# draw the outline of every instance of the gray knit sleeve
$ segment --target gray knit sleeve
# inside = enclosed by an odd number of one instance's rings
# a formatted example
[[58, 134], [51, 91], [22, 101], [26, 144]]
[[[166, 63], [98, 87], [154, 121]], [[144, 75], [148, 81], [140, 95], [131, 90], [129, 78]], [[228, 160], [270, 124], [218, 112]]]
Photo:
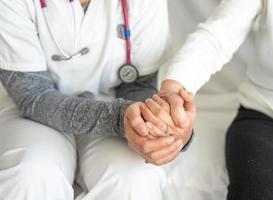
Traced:
[[118, 135], [122, 136], [124, 133], [123, 120], [124, 112], [129, 105], [133, 103], [132, 101], [121, 99], [121, 98], [113, 100], [112, 102], [96, 101], [93, 97], [92, 93], [85, 92], [77, 96], [70, 96], [63, 94], [57, 90], [49, 72], [17, 72], [2, 70], [0, 70], [0, 79], [6, 90], [17, 106], [22, 116], [46, 125], [64, 133], [71, 134], [99, 134], [108, 136], [113, 135]]

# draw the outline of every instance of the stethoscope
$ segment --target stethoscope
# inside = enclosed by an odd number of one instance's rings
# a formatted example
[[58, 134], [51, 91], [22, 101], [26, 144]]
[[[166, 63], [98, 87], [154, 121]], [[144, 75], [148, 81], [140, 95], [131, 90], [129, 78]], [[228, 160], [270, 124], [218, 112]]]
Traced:
[[[126, 0], [121, 0], [122, 9], [123, 13], [124, 21], [124, 37], [126, 45], [126, 63], [120, 67], [118, 71], [118, 75], [122, 82], [126, 83], [130, 83], [134, 82], [138, 79], [139, 75], [138, 69], [131, 63], [131, 32], [129, 22], [129, 20], [127, 2]], [[77, 53], [71, 54], [70, 55], [65, 52], [58, 41], [54, 34], [52, 30], [53, 30], [49, 21], [47, 10], [47, 4], [46, 0], [40, 0], [40, 5], [43, 10], [44, 17], [49, 31], [52, 38], [57, 48], [60, 53], [60, 55], [56, 54], [52, 55], [51, 59], [54, 61], [66, 61], [74, 59], [87, 54], [91, 51], [88, 47], [84, 47], [79, 51]], [[73, 5], [71, 4], [75, 1], [73, 0], [68, 0], [71, 6], [72, 14], [73, 12], [74, 41], [73, 45], [72, 52], [75, 52], [77, 39], [76, 21], [75, 10]]]

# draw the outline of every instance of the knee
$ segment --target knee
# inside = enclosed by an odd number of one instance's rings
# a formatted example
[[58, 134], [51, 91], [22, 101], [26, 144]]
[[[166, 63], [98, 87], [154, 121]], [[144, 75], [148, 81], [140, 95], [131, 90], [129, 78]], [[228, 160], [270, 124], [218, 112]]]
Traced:
[[49, 160], [45, 160], [38, 158], [39, 159], [32, 158], [34, 159], [26, 159], [24, 160], [18, 165], [19, 169], [18, 177], [21, 182], [24, 182], [25, 185], [28, 186], [36, 185], [36, 188], [43, 185], [45, 186], [49, 186], [54, 187], [55, 184], [62, 181], [65, 184], [63, 185], [70, 184], [65, 175], [63, 171], [56, 163], [52, 162]]
[[[0, 199], [12, 199], [12, 196], [20, 197], [20, 199], [25, 200], [39, 199], [43, 200], [52, 199], [73, 199], [73, 192], [72, 187], [65, 175], [63, 171], [58, 165], [59, 164], [53, 162], [49, 159], [45, 159], [42, 155], [38, 155], [34, 156], [26, 153], [22, 148], [21, 150], [15, 151], [3, 156], [3, 161], [4, 161], [0, 167]], [[5, 193], [6, 190], [9, 193]]]

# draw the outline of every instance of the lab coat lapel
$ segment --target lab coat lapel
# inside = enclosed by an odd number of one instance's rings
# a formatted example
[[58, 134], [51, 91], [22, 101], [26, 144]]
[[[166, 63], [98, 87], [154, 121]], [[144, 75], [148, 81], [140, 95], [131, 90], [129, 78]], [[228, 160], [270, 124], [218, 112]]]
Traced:
[[100, 40], [102, 35], [104, 34], [104, 30], [108, 27], [109, 20], [113, 20], [111, 16], [110, 18], [109, 7], [110, 2], [111, 2], [115, 0], [91, 0], [91, 1], [83, 19], [82, 22], [80, 29], [81, 35], [81, 39], [89, 43], [98, 42], [98, 40]]

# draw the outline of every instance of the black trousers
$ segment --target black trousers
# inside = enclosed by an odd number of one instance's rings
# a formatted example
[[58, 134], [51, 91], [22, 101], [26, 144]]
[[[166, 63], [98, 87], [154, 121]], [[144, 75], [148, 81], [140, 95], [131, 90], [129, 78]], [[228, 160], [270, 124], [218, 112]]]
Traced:
[[228, 131], [226, 141], [226, 161], [230, 182], [228, 189], [228, 200], [273, 200], [273, 119], [259, 112], [241, 107], [236, 117]]

